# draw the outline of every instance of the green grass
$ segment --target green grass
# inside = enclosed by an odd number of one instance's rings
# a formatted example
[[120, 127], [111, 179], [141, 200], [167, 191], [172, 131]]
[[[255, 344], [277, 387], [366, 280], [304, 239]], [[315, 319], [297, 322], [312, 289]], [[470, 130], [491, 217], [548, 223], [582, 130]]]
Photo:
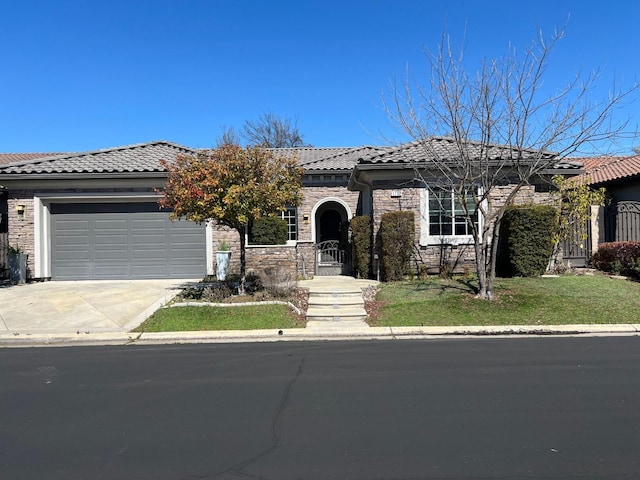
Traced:
[[133, 331], [137, 332], [199, 331], [204, 330], [241, 330], [294, 328], [303, 326], [287, 306], [283, 305], [264, 305], [262, 306], [225, 307], [181, 307], [163, 308], [157, 311], [142, 324]]
[[489, 301], [474, 298], [475, 280], [464, 279], [452, 280], [432, 280], [385, 284], [381, 286], [377, 299], [383, 303], [376, 318], [370, 320], [370, 324], [378, 326], [450, 326], [491, 325], [537, 325], [631, 323], [637, 322], [640, 309], [640, 283], [615, 279], [600, 275], [588, 276], [565, 276], [550, 278], [525, 278], [497, 279], [495, 291], [497, 299]]

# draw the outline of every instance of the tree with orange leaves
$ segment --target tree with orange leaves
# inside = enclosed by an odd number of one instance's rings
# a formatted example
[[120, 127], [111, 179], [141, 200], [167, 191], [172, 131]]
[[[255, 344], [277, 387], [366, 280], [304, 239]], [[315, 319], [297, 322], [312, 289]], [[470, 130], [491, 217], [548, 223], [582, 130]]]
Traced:
[[244, 292], [246, 273], [246, 231], [251, 220], [264, 216], [276, 215], [288, 206], [296, 206], [303, 200], [301, 191], [303, 171], [294, 157], [282, 157], [272, 150], [255, 147], [244, 148], [231, 144], [225, 144], [215, 149], [201, 152], [194, 156], [180, 155], [174, 163], [162, 161], [169, 174], [159, 203], [162, 208], [171, 208], [173, 219], [185, 219], [199, 223], [211, 220], [220, 225], [236, 229], [240, 238], [240, 254], [241, 276], [240, 293]]

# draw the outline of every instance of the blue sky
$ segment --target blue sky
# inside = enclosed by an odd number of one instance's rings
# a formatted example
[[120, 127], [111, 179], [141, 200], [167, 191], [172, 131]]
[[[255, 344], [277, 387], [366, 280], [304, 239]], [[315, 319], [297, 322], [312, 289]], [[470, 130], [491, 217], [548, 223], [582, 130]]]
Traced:
[[[613, 79], [629, 86], [638, 76], [640, 40], [637, 30], [640, 8], [639, 0], [515, 1], [323, 0], [319, 1], [249, 0], [37, 0], [3, 0], [0, 21], [0, 152], [83, 151], [162, 139], [194, 147], [212, 147], [222, 125], [238, 127], [265, 112], [296, 118], [306, 141], [316, 146], [350, 146], [385, 143], [384, 137], [402, 139], [381, 108], [381, 96], [393, 75], [402, 75], [407, 65], [418, 74], [425, 69], [424, 47], [436, 48], [446, 22], [448, 34], [459, 40], [466, 26], [466, 58], [476, 60], [504, 55], [509, 42], [521, 48], [528, 44], [539, 27], [549, 32], [569, 19], [566, 38], [559, 44], [552, 58], [549, 83], [569, 81], [577, 71], [604, 70], [595, 98], [606, 96]], [[633, 128], [640, 122], [639, 99], [615, 113], [621, 118], [630, 117]], [[631, 147], [630, 139], [619, 146], [622, 154]]]

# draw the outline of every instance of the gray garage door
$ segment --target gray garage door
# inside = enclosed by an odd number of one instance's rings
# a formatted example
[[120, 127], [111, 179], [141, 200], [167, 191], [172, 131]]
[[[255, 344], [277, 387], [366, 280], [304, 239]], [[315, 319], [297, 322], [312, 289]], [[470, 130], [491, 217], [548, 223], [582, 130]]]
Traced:
[[157, 203], [88, 203], [51, 204], [51, 239], [52, 280], [104, 279], [187, 278], [197, 278], [205, 276], [205, 227], [191, 222], [182, 221], [170, 222], [167, 212], [159, 212]]

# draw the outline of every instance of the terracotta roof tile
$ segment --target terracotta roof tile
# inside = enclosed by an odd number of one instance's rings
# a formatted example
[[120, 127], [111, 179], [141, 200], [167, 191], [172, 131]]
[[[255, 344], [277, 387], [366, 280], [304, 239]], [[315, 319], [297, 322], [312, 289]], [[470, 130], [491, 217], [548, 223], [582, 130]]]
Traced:
[[609, 157], [596, 157], [580, 159], [584, 164], [585, 173], [577, 177], [577, 181], [582, 181], [592, 185], [597, 185], [621, 179], [628, 178], [640, 175], [640, 155], [631, 155], [633, 156]]

